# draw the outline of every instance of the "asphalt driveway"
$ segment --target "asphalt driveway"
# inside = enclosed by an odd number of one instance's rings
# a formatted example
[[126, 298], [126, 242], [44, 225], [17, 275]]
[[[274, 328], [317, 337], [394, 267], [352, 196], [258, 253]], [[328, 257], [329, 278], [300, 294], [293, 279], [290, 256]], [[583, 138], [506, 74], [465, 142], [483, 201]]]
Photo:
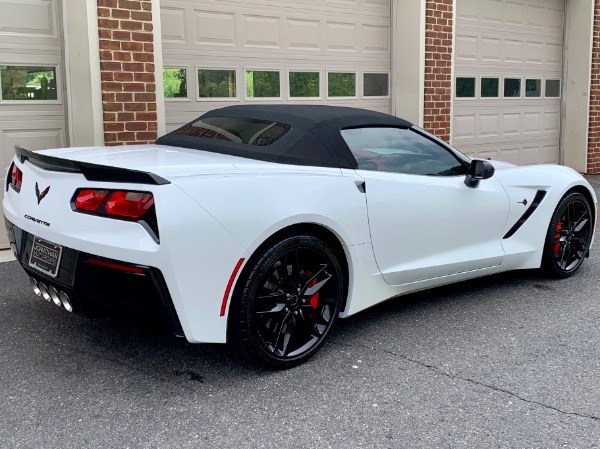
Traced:
[[[577, 275], [564, 281], [550, 281], [533, 272], [510, 273], [396, 299], [341, 322], [329, 343], [308, 364], [283, 372], [264, 371], [248, 365], [227, 348], [219, 345], [191, 345], [149, 327], [133, 327], [125, 321], [113, 319], [88, 319], [67, 313], [53, 305], [37, 299], [28, 286], [28, 279], [16, 262], [0, 263], [0, 448], [461, 448], [600, 448], [600, 250], [598, 245]], [[599, 192], [600, 178], [589, 177]]]

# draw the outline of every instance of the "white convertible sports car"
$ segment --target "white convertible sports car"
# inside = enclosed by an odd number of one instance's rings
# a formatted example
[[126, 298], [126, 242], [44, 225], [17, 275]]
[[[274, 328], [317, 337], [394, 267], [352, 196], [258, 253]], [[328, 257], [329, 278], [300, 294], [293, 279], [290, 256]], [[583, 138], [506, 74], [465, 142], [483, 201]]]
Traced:
[[34, 152], [17, 147], [4, 187], [3, 207], [12, 248], [37, 294], [69, 311], [128, 310], [140, 317], [152, 310], [162, 317], [173, 333], [191, 342], [234, 343], [245, 356], [274, 368], [287, 368], [306, 361], [322, 346], [339, 317], [346, 317], [394, 296], [508, 270], [541, 268], [554, 278], [573, 275], [590, 252], [598, 211], [597, 198], [587, 180], [568, 167], [547, 165], [520, 167], [494, 161], [472, 160], [411, 123], [392, 116], [359, 109], [301, 105], [256, 105], [227, 107], [210, 112], [159, 139], [156, 145], [56, 149]]

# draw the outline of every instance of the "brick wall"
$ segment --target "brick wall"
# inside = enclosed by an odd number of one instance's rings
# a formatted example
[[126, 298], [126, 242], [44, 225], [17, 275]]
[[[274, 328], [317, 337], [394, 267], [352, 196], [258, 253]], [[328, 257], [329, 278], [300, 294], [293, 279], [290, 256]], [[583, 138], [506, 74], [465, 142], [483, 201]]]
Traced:
[[107, 145], [143, 143], [152, 143], [157, 137], [156, 93], [151, 1], [129, 0], [97, 0], [99, 34], [102, 95], [104, 118], [104, 138]]
[[453, 0], [426, 0], [425, 57], [425, 81], [424, 104], [424, 128], [433, 133], [440, 138], [448, 142], [450, 137], [452, 81], [451, 74], [453, 26]]
[[594, 11], [593, 45], [592, 48], [592, 74], [590, 92], [590, 105], [588, 153], [587, 172], [591, 174], [596, 174], [600, 173], [600, 0], [595, 0]]

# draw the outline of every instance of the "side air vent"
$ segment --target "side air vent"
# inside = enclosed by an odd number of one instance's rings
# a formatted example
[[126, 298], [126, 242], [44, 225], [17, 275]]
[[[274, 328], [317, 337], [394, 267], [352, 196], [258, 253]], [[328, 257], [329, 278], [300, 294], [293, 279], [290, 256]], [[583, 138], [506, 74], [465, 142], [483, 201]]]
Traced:
[[506, 234], [502, 239], [507, 239], [513, 236], [520, 228], [531, 216], [540, 204], [545, 196], [547, 191], [538, 190], [530, 206], [521, 217]]

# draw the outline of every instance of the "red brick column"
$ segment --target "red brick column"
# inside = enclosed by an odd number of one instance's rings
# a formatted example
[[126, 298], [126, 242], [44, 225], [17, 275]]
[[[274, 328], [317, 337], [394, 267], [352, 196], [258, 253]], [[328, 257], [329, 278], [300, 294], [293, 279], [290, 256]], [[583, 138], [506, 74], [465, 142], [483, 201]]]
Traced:
[[450, 138], [452, 79], [451, 74], [453, 26], [453, 0], [426, 0], [425, 51], [425, 79], [424, 102], [424, 128], [433, 133], [440, 138], [448, 142]]
[[594, 11], [593, 39], [592, 52], [592, 68], [590, 92], [590, 109], [588, 139], [588, 148], [587, 171], [590, 174], [596, 174], [600, 173], [600, 0], [595, 0]]
[[129, 0], [97, 0], [100, 52], [101, 81], [104, 117], [104, 138], [107, 145], [146, 143], [155, 142], [157, 134], [156, 94], [152, 14], [151, 1]]

